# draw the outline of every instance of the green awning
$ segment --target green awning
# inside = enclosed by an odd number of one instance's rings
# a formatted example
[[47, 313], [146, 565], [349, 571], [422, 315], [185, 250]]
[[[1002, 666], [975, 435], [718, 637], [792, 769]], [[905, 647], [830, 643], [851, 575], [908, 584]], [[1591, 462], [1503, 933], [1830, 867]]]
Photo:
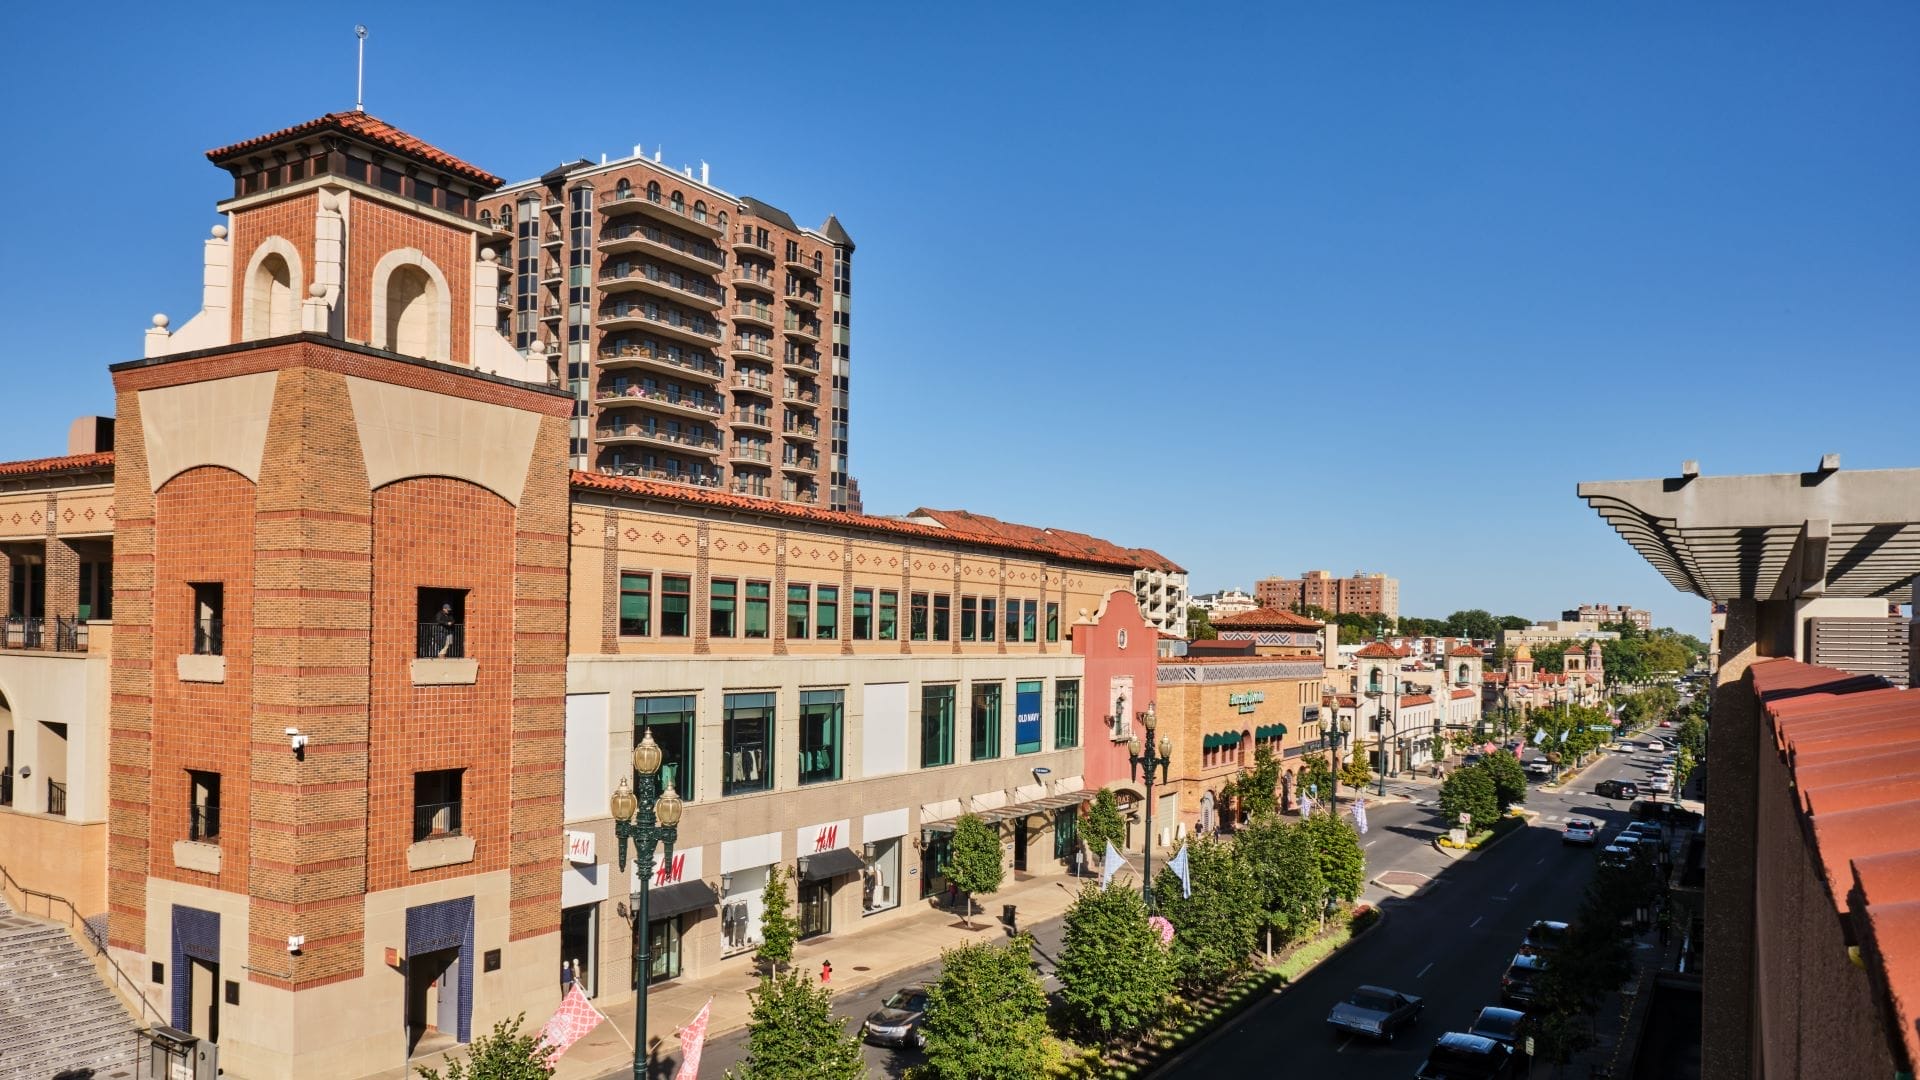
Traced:
[[1241, 732], [1225, 732], [1223, 733], [1208, 734], [1203, 736], [1203, 749], [1209, 749], [1224, 748], [1236, 746], [1241, 740]]
[[1281, 723], [1265, 725], [1256, 729], [1256, 739], [1263, 740], [1284, 738], [1288, 730], [1286, 725]]

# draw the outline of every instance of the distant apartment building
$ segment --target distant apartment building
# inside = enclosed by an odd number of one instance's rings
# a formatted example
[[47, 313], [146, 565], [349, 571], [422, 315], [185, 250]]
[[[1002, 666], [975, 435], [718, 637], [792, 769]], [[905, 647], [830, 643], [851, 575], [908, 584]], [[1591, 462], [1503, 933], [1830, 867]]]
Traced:
[[477, 218], [507, 275], [497, 299], [498, 328], [517, 347], [546, 361], [549, 381], [574, 398], [568, 453], [575, 469], [652, 479], [838, 509], [850, 509], [847, 437], [853, 241], [835, 217], [809, 229], [770, 203], [726, 192], [708, 181], [707, 168], [675, 170], [636, 149], [631, 158], [565, 164], [535, 179], [509, 185], [479, 201]]
[[1396, 620], [1399, 616], [1399, 581], [1381, 573], [1358, 572], [1347, 578], [1334, 578], [1325, 570], [1308, 570], [1299, 579], [1267, 578], [1256, 581], [1256, 599], [1259, 607], [1292, 610], [1302, 605], [1317, 607], [1334, 614], [1379, 614]]
[[1567, 641], [1585, 642], [1619, 640], [1620, 634], [1616, 631], [1600, 630], [1597, 623], [1578, 621], [1555, 620], [1533, 624], [1518, 630], [1501, 629], [1498, 646], [1502, 650], [1513, 650], [1523, 645], [1535, 646]]
[[1627, 605], [1583, 604], [1577, 608], [1562, 610], [1561, 617], [1562, 621], [1585, 622], [1598, 624], [1627, 623], [1642, 631], [1650, 630], [1652, 626], [1652, 612], [1633, 608]]
[[1255, 610], [1260, 606], [1253, 596], [1242, 590], [1228, 589], [1216, 592], [1192, 595], [1188, 606], [1198, 607], [1208, 612], [1210, 618], [1229, 616]]

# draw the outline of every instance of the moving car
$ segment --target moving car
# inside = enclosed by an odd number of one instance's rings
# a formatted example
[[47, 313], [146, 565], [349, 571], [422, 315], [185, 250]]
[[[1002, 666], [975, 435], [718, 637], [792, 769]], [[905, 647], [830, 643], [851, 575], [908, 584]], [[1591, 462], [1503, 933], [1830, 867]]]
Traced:
[[1657, 775], [1650, 780], [1650, 788], [1656, 794], [1669, 794], [1672, 790], [1672, 780], [1670, 776]]
[[927, 1004], [928, 985], [915, 984], [896, 991], [885, 1000], [880, 1007], [868, 1016], [862, 1026], [862, 1035], [866, 1041], [883, 1045], [924, 1047], [923, 1029]]
[[1638, 797], [1639, 793], [1638, 785], [1632, 781], [1611, 779], [1603, 781], [1596, 785], [1595, 793], [1603, 797], [1632, 799]]
[[1603, 847], [1597, 857], [1602, 865], [1618, 868], [1627, 868], [1635, 865], [1638, 859], [1637, 844], [1630, 843], [1624, 844], [1618, 843], [1616, 837], [1616, 842]]
[[1520, 1028], [1526, 1016], [1522, 1011], [1496, 1006], [1483, 1007], [1467, 1033], [1490, 1039], [1512, 1047], [1518, 1043], [1521, 1035]]
[[1650, 752], [1658, 752], [1665, 749], [1664, 744], [1656, 740], [1649, 739], [1643, 744], [1645, 749]]
[[1415, 1075], [1415, 1080], [1502, 1080], [1513, 1075], [1513, 1052], [1510, 1046], [1492, 1039], [1467, 1033], [1449, 1032], [1440, 1037]]
[[1526, 770], [1529, 775], [1538, 778], [1550, 777], [1552, 770], [1552, 765], [1545, 757], [1533, 759], [1526, 764]]
[[1378, 986], [1365, 985], [1358, 988], [1330, 1011], [1327, 1022], [1331, 1027], [1390, 1042], [1399, 1030], [1415, 1023], [1424, 1007], [1423, 999]]
[[1574, 819], [1567, 822], [1563, 831], [1563, 843], [1592, 846], [1597, 842], [1600, 826], [1596, 822], [1585, 819]]
[[1520, 955], [1539, 955], [1550, 954], [1559, 948], [1569, 931], [1569, 924], [1563, 921], [1537, 920], [1529, 929], [1520, 949]]
[[1536, 979], [1546, 966], [1546, 959], [1537, 954], [1516, 955], [1501, 980], [1501, 1000], [1507, 1004], [1523, 1006], [1529, 1005], [1536, 999]]

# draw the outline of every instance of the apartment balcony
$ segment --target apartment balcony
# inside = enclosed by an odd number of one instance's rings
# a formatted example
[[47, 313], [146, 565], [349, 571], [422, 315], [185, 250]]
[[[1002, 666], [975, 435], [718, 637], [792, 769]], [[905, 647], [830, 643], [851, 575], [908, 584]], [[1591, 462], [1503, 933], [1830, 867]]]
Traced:
[[727, 310], [731, 321], [737, 324], [744, 323], [760, 325], [771, 331], [776, 325], [772, 308], [763, 304], [751, 304], [737, 303]]
[[601, 214], [610, 218], [631, 214], [641, 214], [672, 225], [715, 237], [723, 234], [716, 213], [682, 202], [676, 203], [664, 196], [649, 196], [645, 191], [616, 189], [602, 194], [598, 201]]
[[817, 375], [820, 371], [820, 364], [817, 356], [812, 356], [796, 353], [790, 353], [783, 357], [783, 365], [788, 369], [807, 372]]
[[816, 286], [789, 286], [782, 292], [789, 304], [809, 309], [817, 309], [822, 303], [822, 291]]
[[788, 335], [808, 342], [817, 344], [820, 338], [821, 325], [818, 319], [797, 319], [790, 314], [783, 322], [783, 328]]
[[564, 266], [557, 262], [552, 265], [545, 266], [541, 269], [539, 279], [542, 284], [557, 287], [563, 283], [566, 271]]
[[697, 321], [671, 309], [649, 309], [645, 304], [613, 305], [603, 310], [597, 324], [604, 331], [644, 328], [699, 345], [711, 345], [723, 339], [718, 325], [703, 319]]
[[540, 313], [540, 317], [542, 321], [558, 321], [562, 315], [562, 310], [557, 304], [543, 304]]
[[683, 454], [717, 457], [720, 451], [718, 440], [711, 438], [700, 439], [684, 433], [673, 434], [659, 428], [630, 423], [626, 424], [603, 424], [595, 429], [595, 440], [602, 445], [653, 445], [671, 448]]
[[505, 310], [512, 310], [514, 302], [514, 296], [511, 291], [502, 289], [497, 295], [496, 300], [496, 307]]
[[789, 417], [784, 422], [782, 426], [782, 434], [788, 438], [799, 439], [817, 439], [819, 435], [819, 426], [817, 422], [811, 421], [802, 421]]
[[772, 274], [764, 271], [757, 271], [740, 264], [732, 271], [731, 280], [736, 288], [745, 288], [764, 291], [770, 295], [778, 292], [778, 287]]
[[790, 405], [811, 409], [817, 407], [819, 402], [817, 390], [807, 390], [794, 386], [788, 386], [783, 391], [782, 398], [784, 402]]
[[793, 487], [785, 487], [782, 492], [781, 499], [787, 502], [800, 503], [812, 505], [818, 502], [817, 491], [812, 489], [801, 489]]
[[822, 257], [818, 254], [808, 256], [803, 253], [796, 253], [786, 257], [783, 264], [787, 269], [817, 278], [822, 272], [824, 263]]
[[674, 483], [692, 487], [715, 489], [722, 487], [722, 480], [717, 470], [712, 473], [658, 469], [648, 469], [637, 463], [615, 461], [598, 466], [597, 471], [602, 475], [631, 477], [658, 482]]
[[599, 279], [601, 288], [611, 294], [639, 291], [716, 312], [725, 303], [725, 295], [722, 289], [697, 277], [677, 275], [647, 264], [620, 272], [603, 272]]
[[743, 336], [735, 338], [731, 351], [736, 359], [772, 361], [772, 346], [765, 342]]
[[727, 416], [734, 427], [754, 428], [770, 432], [773, 430], [771, 414], [759, 411], [740, 409], [735, 409]]
[[783, 471], [801, 473], [810, 475], [818, 471], [819, 460], [817, 456], [810, 455], [802, 457], [798, 456], [783, 458], [781, 467]]
[[723, 405], [714, 399], [700, 399], [687, 395], [672, 395], [656, 391], [648, 392], [643, 388], [630, 386], [623, 390], [603, 389], [594, 400], [601, 408], [637, 407], [699, 418], [721, 418], [726, 413]]
[[749, 226], [740, 226], [735, 230], [731, 245], [735, 252], [745, 254], [758, 253], [770, 259], [774, 257], [775, 252], [771, 239], [758, 239]]
[[737, 392], [747, 392], [772, 397], [774, 392], [771, 379], [764, 376], [757, 376], [737, 372], [726, 385]]
[[736, 477], [729, 489], [734, 493], [743, 495], [762, 498], [773, 498], [773, 493], [770, 485], [766, 483], [764, 479], [759, 477]]
[[637, 345], [620, 345], [614, 348], [603, 348], [599, 355], [599, 367], [608, 371], [633, 369], [659, 371], [672, 374], [689, 374], [702, 378], [716, 381], [724, 376], [724, 366], [718, 361], [706, 356], [676, 356], [666, 352]]
[[608, 227], [600, 234], [598, 248], [609, 254], [627, 251], [645, 252], [657, 255], [698, 271], [710, 272], [726, 267], [726, 256], [719, 249], [701, 240], [682, 237], [646, 223], [630, 222]]
[[547, 213], [559, 216], [563, 210], [565, 205], [563, 201], [559, 200], [550, 200], [542, 202], [542, 210]]
[[756, 463], [762, 465], [770, 465], [772, 461], [772, 455], [771, 450], [763, 446], [757, 446], [736, 441], [730, 450], [728, 456], [734, 462]]
[[541, 242], [541, 247], [559, 247], [563, 245], [564, 237], [562, 233], [556, 231], [548, 234], [542, 237]]

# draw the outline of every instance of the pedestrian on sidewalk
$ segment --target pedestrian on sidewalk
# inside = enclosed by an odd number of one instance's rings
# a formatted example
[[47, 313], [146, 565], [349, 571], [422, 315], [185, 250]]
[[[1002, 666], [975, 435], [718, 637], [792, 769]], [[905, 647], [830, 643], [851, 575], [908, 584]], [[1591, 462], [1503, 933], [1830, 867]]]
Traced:
[[830, 984], [832, 969], [830, 961], [823, 960], [820, 976], [820, 980], [823, 986]]

